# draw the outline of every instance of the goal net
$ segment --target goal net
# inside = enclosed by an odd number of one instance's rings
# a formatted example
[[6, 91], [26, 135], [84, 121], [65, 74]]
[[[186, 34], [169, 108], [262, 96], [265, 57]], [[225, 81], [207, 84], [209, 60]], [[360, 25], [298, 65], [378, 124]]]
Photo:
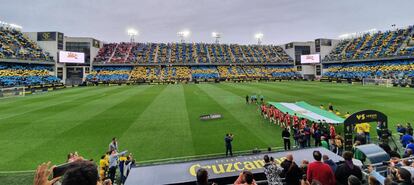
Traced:
[[373, 78], [372, 78], [364, 78], [363, 81], [363, 85], [375, 85], [388, 87], [392, 87], [392, 80], [390, 79]]
[[0, 88], [0, 98], [15, 97], [21, 96], [25, 96], [25, 87], [11, 87], [9, 88]]

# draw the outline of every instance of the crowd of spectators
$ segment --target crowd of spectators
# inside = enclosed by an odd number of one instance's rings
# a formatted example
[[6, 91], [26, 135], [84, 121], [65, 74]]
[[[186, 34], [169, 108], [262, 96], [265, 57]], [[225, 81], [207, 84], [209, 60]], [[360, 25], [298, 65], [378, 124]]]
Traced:
[[95, 62], [100, 63], [159, 63], [166, 64], [170, 63], [189, 64], [200, 63], [198, 64], [209, 63], [217, 64], [246, 63], [279, 63], [292, 64], [293, 61], [280, 46], [266, 45], [249, 45], [227, 44], [216, 44], [194, 43], [118, 43], [112, 43], [106, 44], [99, 51], [97, 57], [95, 57]]
[[25, 36], [21, 31], [11, 28], [7, 28], [0, 26], [0, 58], [13, 59], [30, 60], [47, 61], [51, 61], [53, 60], [51, 56], [43, 51], [36, 43]]
[[339, 43], [331, 52], [331, 53], [324, 58], [324, 61], [333, 61], [354, 60], [374, 58], [379, 58], [399, 56], [406, 55], [412, 55], [414, 48], [405, 43], [409, 43], [412, 39], [414, 32], [413, 26], [409, 26], [408, 28], [385, 31], [385, 32], [380, 31], [373, 33], [367, 33], [361, 36], [354, 38], [344, 40]]
[[132, 68], [133, 67], [96, 67], [86, 76], [86, 80], [91, 82], [98, 83], [96, 82], [113, 83], [117, 83], [126, 82], [129, 78]]
[[[93, 159], [87, 160], [77, 152], [69, 153], [65, 165], [51, 166], [50, 162], [39, 165], [36, 171], [33, 184], [36, 185], [51, 185], [60, 181], [60, 184], [65, 185], [108, 185], [117, 184], [121, 185], [125, 184], [127, 178], [132, 167], [136, 166], [132, 153], [127, 154], [127, 151], [120, 152], [118, 142], [116, 138], [113, 138], [108, 147], [108, 151], [101, 158], [97, 165]], [[51, 180], [48, 179], [52, 176]]]
[[192, 79], [198, 80], [213, 79], [235, 79], [258, 78], [280, 78], [285, 79], [300, 78], [300, 75], [293, 66], [285, 66], [280, 66], [147, 66], [125, 67], [95, 67], [86, 77], [87, 81], [94, 82], [112, 82], [120, 83], [128, 81], [159, 80], [186, 80], [188, 81]]
[[60, 82], [60, 79], [59, 79], [50, 73], [54, 70], [52, 66], [44, 65], [17, 64], [16, 64], [4, 64], [0, 64], [0, 86], [6, 87], [19, 86], [26, 86], [43, 85], [52, 84]]
[[336, 64], [325, 64], [324, 68], [326, 72], [322, 75], [331, 78], [359, 79], [368, 78], [376, 78], [397, 79], [410, 77], [414, 77], [414, 60], [398, 60], [396, 61], [369, 62], [348, 63]]

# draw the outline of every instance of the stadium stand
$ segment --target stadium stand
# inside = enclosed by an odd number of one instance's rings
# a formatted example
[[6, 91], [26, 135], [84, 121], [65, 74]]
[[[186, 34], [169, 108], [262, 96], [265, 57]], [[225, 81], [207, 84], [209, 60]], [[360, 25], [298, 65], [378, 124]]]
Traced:
[[242, 67], [240, 66], [218, 66], [217, 68], [219, 72], [221, 78], [227, 78], [225, 79], [234, 78], [245, 78], [246, 76], [246, 75]]
[[300, 74], [297, 72], [295, 67], [291, 66], [266, 66], [265, 68], [266, 72], [270, 77], [279, 78], [289, 78], [300, 77]]
[[105, 44], [100, 50], [95, 60], [96, 63], [106, 63], [110, 64], [125, 63], [159, 63], [166, 64], [170, 63], [175, 64], [192, 64], [196, 63], [203, 64], [209, 63], [220, 64], [243, 63], [280, 63], [289, 64], [294, 62], [284, 51], [280, 46], [266, 46], [258, 45], [216, 44], [194, 43], [128, 43], [112, 43], [110, 44]]
[[192, 78], [195, 79], [215, 79], [219, 78], [219, 73], [216, 67], [214, 66], [192, 66], [191, 68]]
[[92, 71], [88, 74], [86, 78], [88, 81], [97, 82], [108, 82], [106, 83], [113, 82], [117, 83], [121, 82], [125, 82], [130, 79], [129, 78], [132, 67], [95, 67], [93, 71]]
[[42, 85], [58, 83], [61, 80], [49, 73], [54, 70], [52, 66], [43, 65], [23, 64], [0, 64], [0, 86], [4, 87], [21, 86], [27, 86]]
[[15, 29], [9, 28], [0, 27], [0, 58], [11, 59], [27, 60], [38, 61], [52, 61], [53, 59], [49, 54], [44, 52], [35, 42], [29, 39], [20, 31]]
[[324, 68], [327, 72], [324, 73], [324, 76], [332, 78], [356, 79], [369, 78], [393, 78], [391, 79], [399, 78], [414, 77], [414, 60], [392, 60], [394, 61], [368, 62], [351, 63], [339, 64], [325, 64]]
[[324, 61], [333, 61], [356, 60], [374, 58], [383, 58], [399, 56], [408, 55], [412, 55], [414, 50], [412, 42], [413, 38], [414, 30], [412, 25], [407, 28], [390, 31], [371, 33], [367, 33], [359, 37], [354, 38], [341, 41], [336, 48], [331, 51], [331, 53], [324, 58]]

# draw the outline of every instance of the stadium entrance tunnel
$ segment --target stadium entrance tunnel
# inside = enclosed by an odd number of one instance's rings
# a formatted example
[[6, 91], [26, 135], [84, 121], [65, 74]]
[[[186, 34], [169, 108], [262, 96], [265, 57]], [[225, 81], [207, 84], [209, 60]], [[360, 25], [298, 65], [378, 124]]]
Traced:
[[384, 113], [374, 110], [364, 110], [351, 114], [344, 122], [345, 146], [345, 150], [350, 151], [352, 150], [353, 144], [353, 139], [354, 127], [356, 124], [365, 123], [375, 122], [379, 128], [377, 131], [381, 137], [380, 139], [385, 142], [388, 142], [389, 137], [391, 137], [391, 136], [388, 129], [388, 118]]

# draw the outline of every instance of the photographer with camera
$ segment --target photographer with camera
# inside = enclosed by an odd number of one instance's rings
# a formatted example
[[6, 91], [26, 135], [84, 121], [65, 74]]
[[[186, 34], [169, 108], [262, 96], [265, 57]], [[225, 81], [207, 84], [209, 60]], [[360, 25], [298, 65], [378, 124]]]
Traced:
[[230, 156], [233, 156], [232, 148], [233, 134], [229, 133], [227, 134], [226, 135], [224, 141], [225, 141], [226, 153], [226, 158], [230, 152]]

